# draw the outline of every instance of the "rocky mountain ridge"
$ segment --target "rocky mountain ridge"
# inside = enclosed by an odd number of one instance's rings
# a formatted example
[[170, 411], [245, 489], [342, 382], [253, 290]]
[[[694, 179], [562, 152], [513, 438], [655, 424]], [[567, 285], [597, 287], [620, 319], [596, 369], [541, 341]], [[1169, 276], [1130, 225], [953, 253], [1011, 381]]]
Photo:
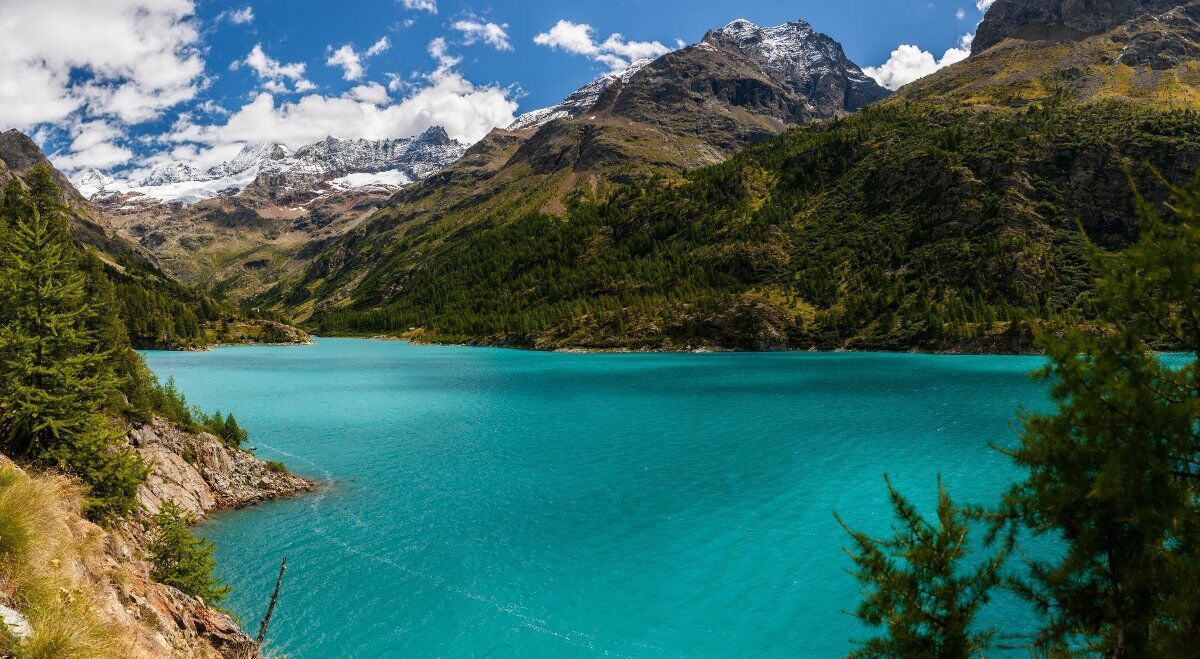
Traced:
[[423, 182], [401, 190], [376, 214], [328, 245], [298, 281], [290, 281], [260, 299], [267, 305], [285, 297], [298, 318], [330, 305], [378, 303], [400, 293], [426, 246], [436, 244], [449, 233], [480, 221], [503, 224], [534, 210], [561, 215], [571, 194], [601, 194], [615, 184], [661, 175], [667, 177], [722, 161], [737, 150], [760, 142], [793, 126], [845, 116], [889, 93], [846, 57], [839, 44], [801, 20], [767, 29], [741, 19], [705, 35], [701, 41], [585, 85], [560, 104], [522, 116], [507, 129], [495, 129], [459, 161]]
[[72, 179], [84, 196], [102, 203], [110, 200], [125, 205], [142, 197], [159, 202], [189, 205], [220, 196], [233, 196], [254, 185], [275, 197], [282, 198], [319, 194], [326, 189], [340, 190], [375, 185], [396, 188], [424, 178], [461, 157], [467, 147], [449, 137], [443, 128], [435, 126], [412, 138], [371, 140], [330, 137], [293, 151], [284, 145], [275, 143], [248, 144], [233, 158], [202, 171], [184, 163], [173, 162], [156, 165], [146, 176], [131, 180], [117, 180], [95, 170], [85, 170]]
[[996, 0], [980, 25], [972, 45], [972, 54], [981, 53], [1007, 39], [1028, 40], [1077, 40], [1082, 37], [1105, 32], [1131, 20], [1146, 20], [1188, 3], [1180, 0]]

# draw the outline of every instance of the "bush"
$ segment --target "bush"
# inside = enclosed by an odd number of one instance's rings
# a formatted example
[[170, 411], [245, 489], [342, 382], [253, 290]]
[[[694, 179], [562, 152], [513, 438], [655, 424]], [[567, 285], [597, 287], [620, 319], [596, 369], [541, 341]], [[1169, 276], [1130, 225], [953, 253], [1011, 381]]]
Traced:
[[148, 548], [150, 561], [153, 567], [151, 574], [155, 580], [178, 589], [186, 594], [197, 597], [210, 604], [218, 603], [227, 597], [231, 589], [213, 576], [215, 561], [213, 555], [215, 547], [212, 542], [196, 537], [189, 528], [196, 520], [172, 502], [167, 502], [153, 520], [152, 538]]
[[277, 461], [267, 461], [266, 466], [269, 471], [276, 473], [285, 474], [290, 472], [287, 467], [283, 462]]

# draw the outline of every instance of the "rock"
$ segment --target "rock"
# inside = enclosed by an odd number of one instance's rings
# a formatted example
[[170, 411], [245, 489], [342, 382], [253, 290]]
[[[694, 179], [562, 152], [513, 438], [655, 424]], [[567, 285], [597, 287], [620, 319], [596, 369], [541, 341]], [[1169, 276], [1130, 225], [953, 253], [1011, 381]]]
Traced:
[[229, 448], [218, 438], [208, 433], [192, 433], [184, 431], [160, 418], [129, 430], [129, 441], [151, 467], [151, 473], [137, 495], [139, 510], [144, 515], [155, 515], [167, 500], [173, 501], [181, 508], [200, 520], [215, 509], [233, 509], [314, 490], [317, 484], [293, 474], [271, 471], [265, 463], [246, 451]]
[[1182, 0], [996, 0], [980, 25], [972, 45], [972, 54], [978, 54], [1007, 39], [1046, 40], [1072, 39], [1105, 32], [1137, 17], [1160, 14], [1189, 3]]
[[33, 631], [29, 623], [22, 614], [15, 610], [4, 605], [0, 604], [0, 622], [6, 627], [8, 632], [18, 640], [22, 641], [27, 639], [32, 635]]

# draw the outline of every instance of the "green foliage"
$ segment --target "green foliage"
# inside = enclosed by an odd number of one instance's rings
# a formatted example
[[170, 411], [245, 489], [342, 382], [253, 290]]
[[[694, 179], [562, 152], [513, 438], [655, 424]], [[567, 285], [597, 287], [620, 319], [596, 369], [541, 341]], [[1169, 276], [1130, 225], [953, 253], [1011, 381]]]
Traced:
[[983, 561], [964, 575], [964, 562], [970, 555], [968, 543], [969, 521], [966, 513], [956, 508], [940, 481], [936, 526], [927, 521], [888, 481], [887, 486], [897, 523], [892, 538], [877, 539], [843, 526], [852, 537], [855, 547], [851, 553], [855, 566], [855, 575], [864, 585], [865, 597], [856, 614], [868, 627], [884, 629], [885, 635], [862, 642], [852, 656], [869, 657], [927, 657], [950, 658], [980, 656], [989, 646], [996, 630], [974, 630], [973, 624], [980, 608], [987, 603], [991, 592], [1001, 581], [1001, 569], [1005, 556], [1003, 551]]
[[[1137, 203], [1143, 238], [1118, 256], [1090, 246], [1091, 259], [1102, 276], [1094, 289], [1101, 329], [1071, 328], [1061, 336], [1043, 333], [1038, 337], [1048, 352], [1049, 364], [1040, 375], [1049, 382], [1057, 408], [1053, 413], [1023, 414], [1019, 445], [1008, 452], [1029, 476], [1006, 493], [997, 509], [978, 508], [977, 515], [992, 522], [991, 538], [1006, 552], [1015, 549], [1027, 556], [1024, 573], [1010, 575], [1006, 586], [1031, 602], [1042, 615], [1042, 626], [1030, 643], [1035, 651], [1053, 656], [1082, 654], [1119, 658], [1193, 656], [1200, 633], [1200, 360], [1200, 191], [1200, 182], [1190, 190], [1174, 189], [1170, 220], [1162, 218], [1148, 202]], [[935, 570], [902, 572], [899, 581], [877, 548], [909, 548], [912, 525], [898, 530], [897, 539], [874, 545], [857, 535], [859, 575], [872, 590], [861, 610], [868, 621], [905, 619], [890, 617], [888, 606], [918, 593], [938, 592], [948, 577]], [[1028, 536], [1047, 537], [1062, 550], [1051, 558], [1020, 550]], [[907, 643], [914, 637], [907, 625], [890, 630], [883, 643]], [[1166, 358], [1156, 350], [1163, 345], [1183, 350], [1187, 356], [1181, 360]], [[925, 643], [933, 640], [929, 630], [917, 630]], [[917, 565], [943, 563], [922, 556]]]
[[1063, 337], [1043, 336], [1051, 361], [1042, 376], [1051, 382], [1057, 409], [1053, 414], [1027, 414], [1023, 419], [1021, 442], [1011, 455], [1031, 476], [1006, 495], [1002, 510], [1017, 527], [1064, 538], [1068, 547], [1062, 560], [1032, 562], [1030, 578], [1020, 591], [1047, 613], [1047, 622], [1037, 642], [1046, 648], [1081, 645], [1111, 657], [1180, 656], [1193, 652], [1200, 630], [1200, 364], [1193, 359], [1174, 367], [1155, 351], [1158, 343], [1180, 348], [1194, 356], [1200, 348], [1200, 185], [1190, 191], [1175, 191], [1172, 220], [1164, 220], [1145, 202], [1138, 207], [1143, 224], [1143, 240], [1118, 257], [1094, 253], [1103, 276], [1097, 288], [1097, 303], [1110, 332], [1069, 331]]
[[154, 518], [152, 536], [148, 547], [149, 557], [152, 567], [151, 575], [157, 581], [172, 586], [189, 595], [197, 597], [210, 604], [219, 603], [227, 597], [232, 588], [221, 583], [213, 574], [215, 563], [213, 556], [215, 547], [212, 542], [196, 537], [189, 528], [195, 520], [173, 503], [168, 501]]
[[287, 467], [283, 462], [275, 461], [267, 461], [266, 464], [268, 470], [275, 473], [285, 474], [290, 472]]
[[88, 486], [87, 513], [95, 520], [130, 512], [137, 485], [143, 481], [147, 470], [133, 450], [118, 446], [119, 435], [104, 415], [105, 406], [119, 396], [121, 381], [114, 369], [111, 348], [122, 348], [119, 332], [111, 333], [101, 317], [107, 310], [94, 306], [88, 295], [88, 284], [67, 233], [66, 223], [50, 173], [42, 167], [28, 177], [31, 194], [6, 195], [6, 240], [0, 247], [0, 402], [0, 446], [10, 455], [73, 472]]
[[163, 385], [155, 381], [151, 393], [151, 406], [155, 413], [176, 425], [192, 432], [206, 431], [218, 437], [230, 448], [243, 449], [249, 438], [248, 432], [239, 425], [232, 413], [222, 414], [219, 410], [209, 414], [202, 411], [199, 407], [190, 405], [185, 397], [177, 388], [173, 378]]
[[[603, 200], [581, 195], [570, 202], [565, 218], [535, 213], [513, 218], [469, 216], [469, 209], [450, 209], [440, 224], [382, 219], [371, 231], [396, 227], [367, 242], [391, 241], [386, 249], [349, 243], [329, 260], [353, 261], [360, 247], [375, 258], [348, 305], [319, 311], [313, 319], [322, 334], [403, 334], [416, 327], [425, 339], [535, 347], [647, 348], [687, 346], [887, 349], [972, 347], [1015, 352], [1032, 348], [1031, 327], [1059, 317], [1087, 321], [1097, 314], [1090, 293], [1096, 274], [1079, 227], [1106, 249], [1124, 248], [1138, 236], [1126, 169], [1145, 184], [1151, 180], [1146, 160], [1179, 182], [1192, 176], [1181, 154], [1200, 149], [1200, 119], [1195, 112], [1167, 111], [1125, 103], [1083, 106], [1048, 105], [1017, 111], [960, 110], [901, 104], [867, 109], [851, 118], [804, 127], [680, 180], [658, 180], [621, 186]], [[309, 274], [308, 288], [335, 291], [363, 272], [321, 262]]]
[[248, 440], [248, 432], [239, 426], [232, 413], [222, 415], [219, 410], [209, 415], [201, 414], [201, 427], [208, 432], [218, 437], [225, 444], [231, 448], [242, 449]]

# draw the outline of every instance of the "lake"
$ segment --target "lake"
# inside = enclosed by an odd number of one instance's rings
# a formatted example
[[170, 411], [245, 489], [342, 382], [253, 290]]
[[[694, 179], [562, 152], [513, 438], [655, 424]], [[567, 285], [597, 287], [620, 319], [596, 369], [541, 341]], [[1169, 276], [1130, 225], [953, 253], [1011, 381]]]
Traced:
[[[939, 473], [960, 502], [991, 502], [1019, 473], [989, 443], [1012, 444], [1016, 406], [1045, 406], [1045, 388], [1027, 376], [1044, 361], [1038, 357], [799, 353], [593, 355], [450, 347], [349, 339], [321, 339], [315, 347], [225, 347], [208, 353], [146, 352], [147, 362], [161, 379], [172, 377], [193, 404], [234, 412], [262, 458], [284, 460], [295, 472], [331, 483], [319, 494], [218, 515], [198, 530], [218, 544], [219, 574], [236, 589], [226, 605], [255, 633], [283, 555], [289, 567], [269, 636], [270, 646], [295, 658], [316, 657], [841, 656], [864, 631], [850, 614], [859, 599], [834, 509], [854, 528], [883, 532], [891, 521], [883, 473], [926, 511], [932, 508]], [[984, 620], [1017, 631], [1029, 620], [1021, 606], [1002, 599]]]

